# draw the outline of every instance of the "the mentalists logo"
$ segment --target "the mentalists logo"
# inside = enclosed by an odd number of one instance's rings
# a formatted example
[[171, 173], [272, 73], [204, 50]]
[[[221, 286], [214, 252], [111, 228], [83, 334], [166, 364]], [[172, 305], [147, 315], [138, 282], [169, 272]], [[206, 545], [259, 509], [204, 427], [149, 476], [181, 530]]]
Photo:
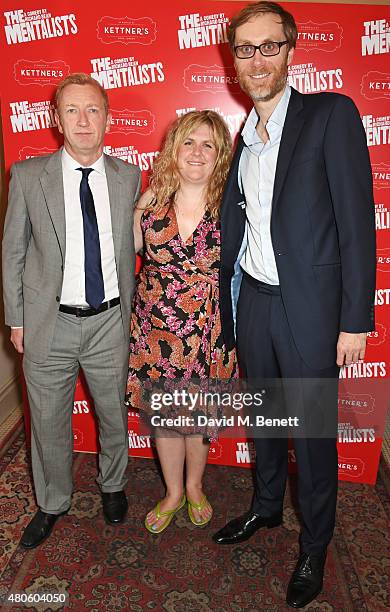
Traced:
[[15, 44], [25, 43], [38, 40], [67, 36], [78, 33], [75, 13], [71, 13], [63, 15], [52, 15], [46, 8], [28, 11], [21, 9], [4, 12], [5, 24], [4, 28], [6, 39], [8, 45]]
[[53, 127], [55, 126], [54, 113], [54, 108], [50, 101], [47, 100], [34, 102], [24, 100], [10, 103], [11, 112], [10, 117], [11, 125], [13, 133], [39, 130]]
[[202, 16], [198, 13], [184, 15], [178, 16], [180, 27], [178, 30], [178, 41], [180, 49], [185, 49], [202, 47], [221, 44], [228, 41], [227, 35], [228, 19], [224, 13], [220, 13]]
[[105, 89], [128, 87], [152, 84], [158, 82], [163, 82], [165, 79], [163, 63], [159, 61], [151, 63], [143, 64], [133, 57], [117, 58], [104, 57], [90, 59], [92, 67], [91, 76], [97, 80]]
[[390, 28], [386, 19], [380, 19], [376, 20], [363, 22], [364, 33], [361, 38], [362, 46], [361, 51], [363, 56], [389, 53], [390, 49]]

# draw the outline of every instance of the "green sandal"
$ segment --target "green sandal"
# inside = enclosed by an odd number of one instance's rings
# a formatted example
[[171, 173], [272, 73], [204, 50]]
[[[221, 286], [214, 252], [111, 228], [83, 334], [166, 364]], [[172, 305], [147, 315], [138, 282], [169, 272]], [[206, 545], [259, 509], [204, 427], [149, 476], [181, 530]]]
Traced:
[[[164, 531], [168, 527], [172, 520], [175, 514], [182, 508], [183, 508], [186, 502], [186, 497], [184, 493], [183, 496], [178, 506], [172, 510], [166, 511], [160, 511], [160, 502], [158, 502], [154, 509], [156, 516], [156, 520], [151, 526], [147, 521], [147, 516], [144, 523], [146, 528], [150, 533], [154, 534], [158, 534]], [[161, 525], [158, 529], [153, 529], [153, 525], [162, 517], [166, 517], [166, 519]]]
[[200, 514], [208, 502], [206, 495], [203, 495], [202, 499], [201, 499], [200, 503], [196, 503], [191, 500], [187, 497], [188, 507], [188, 514], [191, 521], [194, 525], [199, 526], [203, 526], [207, 524], [212, 518], [212, 513], [210, 517], [200, 521], [196, 520], [193, 513], [193, 509], [197, 510]]

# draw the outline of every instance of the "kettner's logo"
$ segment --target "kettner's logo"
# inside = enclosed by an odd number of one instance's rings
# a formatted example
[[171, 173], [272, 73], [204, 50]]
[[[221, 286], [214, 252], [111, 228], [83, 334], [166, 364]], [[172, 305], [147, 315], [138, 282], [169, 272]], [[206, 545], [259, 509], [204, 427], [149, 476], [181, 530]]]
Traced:
[[19, 160], [23, 160], [32, 158], [40, 156], [46, 156], [52, 154], [58, 150], [44, 147], [46, 148], [39, 148], [26, 146], [19, 150]]
[[335, 22], [320, 23], [308, 22], [297, 24], [298, 30], [297, 49], [308, 51], [316, 50], [328, 52], [335, 52], [341, 45], [343, 29], [339, 24]]
[[216, 65], [210, 66], [204, 66], [196, 64], [190, 64], [184, 71], [183, 80], [185, 88], [191, 92], [197, 92], [206, 91], [212, 93], [217, 93], [226, 92], [227, 88], [232, 93], [239, 93], [240, 89], [235, 71], [233, 67], [225, 67]]
[[64, 15], [57, 15], [53, 16], [46, 8], [26, 12], [22, 9], [10, 11], [4, 13], [6, 24], [4, 27], [6, 39], [8, 45], [28, 42], [57, 37], [67, 36], [78, 32], [76, 21], [76, 17], [73, 13]]
[[387, 331], [386, 327], [382, 324], [378, 323], [376, 323], [376, 327], [375, 331], [369, 332], [367, 335], [367, 342], [369, 345], [376, 346], [383, 344], [385, 342], [387, 335]]
[[83, 432], [78, 429], [73, 428], [73, 435], [74, 443], [74, 447], [80, 447], [82, 446], [84, 441], [84, 437]]
[[374, 411], [375, 399], [371, 395], [365, 394], [352, 394], [347, 392], [345, 393], [339, 393], [338, 399], [338, 403], [339, 411], [348, 414], [352, 413], [355, 414], [366, 415], [371, 413]]
[[135, 19], [127, 16], [118, 18], [109, 16], [103, 16], [97, 23], [97, 37], [103, 44], [126, 44], [124, 45], [134, 44], [151, 45], [156, 39], [157, 30], [156, 23], [149, 17], [139, 18]]
[[155, 117], [151, 112], [147, 110], [134, 111], [127, 109], [117, 110], [111, 109], [112, 118], [111, 123], [110, 133], [121, 133], [125, 134], [136, 133], [143, 135], [149, 135], [155, 130]]
[[390, 73], [386, 73], [375, 71], [371, 71], [363, 75], [361, 83], [361, 95], [367, 99], [377, 99], [381, 98], [390, 99]]
[[383, 162], [379, 163], [372, 163], [372, 171], [374, 187], [376, 189], [381, 189], [390, 188], [390, 165]]
[[364, 472], [365, 467], [365, 463], [359, 458], [353, 457], [342, 457], [339, 453], [338, 460], [338, 467], [339, 475], [344, 475], [350, 477], [358, 478], [362, 476]]
[[386, 19], [377, 19], [379, 20], [368, 21], [364, 22], [364, 34], [361, 38], [362, 44], [362, 56], [388, 53], [390, 50], [390, 28]]
[[390, 273], [390, 248], [384, 248], [380, 249], [377, 249], [377, 270], [384, 273]]
[[210, 446], [209, 450], [208, 459], [213, 461], [217, 461], [221, 459], [223, 455], [223, 450], [222, 445], [218, 442], [214, 441]]
[[70, 66], [61, 60], [55, 60], [50, 62], [43, 60], [32, 61], [21, 59], [16, 62], [14, 66], [14, 75], [16, 82], [22, 85], [30, 85], [32, 84], [41, 86], [50, 85], [56, 85], [65, 77], [70, 74]]

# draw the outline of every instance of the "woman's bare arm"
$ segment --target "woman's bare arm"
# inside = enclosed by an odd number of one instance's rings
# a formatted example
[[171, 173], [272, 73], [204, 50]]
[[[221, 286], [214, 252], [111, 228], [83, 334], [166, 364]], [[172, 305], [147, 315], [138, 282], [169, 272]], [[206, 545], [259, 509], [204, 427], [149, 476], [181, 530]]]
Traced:
[[141, 225], [141, 218], [143, 213], [153, 199], [154, 195], [151, 189], [149, 187], [141, 196], [138, 201], [135, 207], [134, 212], [134, 222], [133, 226], [134, 238], [135, 252], [138, 253], [142, 249], [143, 245], [143, 235]]

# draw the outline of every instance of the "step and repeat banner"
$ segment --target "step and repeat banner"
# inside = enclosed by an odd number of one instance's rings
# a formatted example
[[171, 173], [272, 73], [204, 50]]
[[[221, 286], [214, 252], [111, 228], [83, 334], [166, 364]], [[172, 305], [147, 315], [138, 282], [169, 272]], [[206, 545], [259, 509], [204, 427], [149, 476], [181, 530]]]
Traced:
[[[130, 4], [122, 0], [111, 3], [96, 1], [86, 7], [76, 1], [32, 0], [4, 0], [1, 15], [1, 98], [6, 170], [15, 161], [54, 152], [62, 143], [54, 126], [53, 99], [56, 84], [69, 73], [81, 71], [91, 74], [108, 91], [112, 112], [111, 130], [106, 139], [105, 152], [137, 165], [142, 169], [144, 188], [168, 126], [176, 117], [192, 109], [214, 109], [225, 118], [233, 137], [237, 135], [250, 108], [249, 101], [240, 91], [227, 41], [228, 21], [246, 2], [195, 0], [171, 0], [168, 4], [155, 0]], [[339, 402], [339, 479], [375, 483], [381, 446], [387, 399], [384, 390], [389, 379], [390, 352], [388, 338], [390, 330], [390, 164], [389, 155], [390, 129], [390, 73], [389, 62], [390, 40], [390, 7], [368, 5], [302, 4], [286, 3], [285, 8], [295, 15], [299, 31], [298, 43], [289, 77], [290, 84], [302, 93], [341, 92], [352, 97], [359, 109], [367, 137], [373, 171], [378, 252], [377, 256], [376, 331], [369, 334], [366, 361], [342, 369]], [[75, 395], [73, 423], [76, 450], [95, 452], [98, 445], [92, 406], [80, 380]], [[254, 455], [253, 443], [240, 430], [234, 439], [221, 438], [210, 446], [210, 462], [229, 465], [250, 466]], [[129, 412], [129, 453], [135, 456], [153, 456], [153, 445], [148, 435], [140, 435], [138, 412]], [[295, 459], [292, 447], [289, 460], [293, 466]]]

